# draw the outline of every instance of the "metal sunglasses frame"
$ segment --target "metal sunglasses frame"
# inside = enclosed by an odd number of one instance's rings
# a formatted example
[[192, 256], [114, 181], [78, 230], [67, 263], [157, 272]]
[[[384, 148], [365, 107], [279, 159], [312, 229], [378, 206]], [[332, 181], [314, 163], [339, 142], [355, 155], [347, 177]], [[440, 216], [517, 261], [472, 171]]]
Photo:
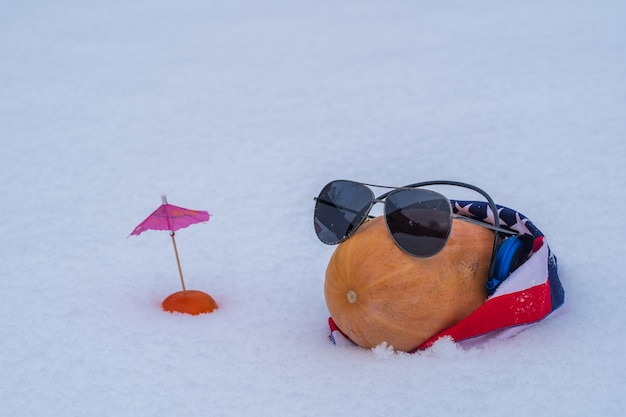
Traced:
[[[454, 213], [450, 210], [451, 219], [456, 219], [481, 226], [494, 231], [494, 240], [489, 271], [489, 277], [493, 276], [494, 263], [499, 246], [498, 242], [500, 238], [499, 233], [510, 235], [519, 235], [514, 231], [500, 227], [500, 220], [497, 214], [497, 207], [493, 199], [483, 190], [476, 186], [462, 182], [450, 180], [436, 180], [420, 182], [407, 185], [401, 187], [385, 186], [349, 180], [333, 180], [324, 186], [322, 190], [332, 183], [341, 181], [361, 185], [368, 187], [385, 188], [392, 190], [372, 199], [367, 210], [366, 214], [358, 225], [344, 238], [336, 242], [329, 243], [323, 242], [329, 244], [338, 244], [350, 238], [367, 219], [374, 217], [368, 214], [376, 203], [380, 203], [385, 204], [385, 199], [390, 195], [399, 191], [437, 185], [446, 185], [459, 187], [469, 189], [480, 194], [486, 199], [494, 218], [494, 225], [488, 223]], [[427, 190], [443, 197], [451, 207], [450, 199], [440, 193], [431, 190]], [[419, 257], [408, 252], [392, 239], [397, 246], [406, 253], [412, 256]], [[318, 203], [325, 204], [325, 201], [320, 200], [318, 196], [313, 199]], [[386, 219], [385, 223], [388, 227]]]

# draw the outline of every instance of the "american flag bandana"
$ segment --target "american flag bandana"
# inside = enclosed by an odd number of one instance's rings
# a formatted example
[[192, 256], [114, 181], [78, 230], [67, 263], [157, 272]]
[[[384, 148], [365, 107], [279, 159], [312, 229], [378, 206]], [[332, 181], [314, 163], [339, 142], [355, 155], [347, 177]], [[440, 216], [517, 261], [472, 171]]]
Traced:
[[[459, 323], [436, 334], [416, 348], [413, 352], [426, 349], [431, 346], [440, 338], [447, 337], [458, 343], [465, 348], [473, 347], [493, 338], [501, 339], [511, 337], [530, 326], [542, 320], [564, 304], [564, 290], [558, 276], [557, 261], [541, 231], [524, 215], [507, 207], [497, 205], [497, 212], [501, 227], [507, 228], [532, 238], [532, 249], [527, 260], [523, 263], [499, 285], [493, 294], [477, 309]], [[454, 213], [479, 220], [494, 225], [494, 216], [487, 202], [451, 200]], [[336, 325], [331, 316], [329, 320], [330, 332], [329, 338], [334, 345], [352, 344], [349, 339]]]

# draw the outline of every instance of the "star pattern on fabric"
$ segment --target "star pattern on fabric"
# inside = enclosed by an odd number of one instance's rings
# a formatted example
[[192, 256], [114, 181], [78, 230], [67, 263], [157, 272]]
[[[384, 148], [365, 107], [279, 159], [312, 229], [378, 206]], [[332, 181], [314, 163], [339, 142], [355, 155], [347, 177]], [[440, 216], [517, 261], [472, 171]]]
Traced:
[[[496, 205], [497, 213], [500, 226], [513, 230], [521, 234], [525, 234], [537, 238], [543, 235], [529, 219], [521, 213], [517, 211], [500, 205]], [[495, 221], [492, 211], [487, 202], [455, 200], [451, 200], [453, 208], [453, 212], [457, 214], [475, 219], [494, 225]]]

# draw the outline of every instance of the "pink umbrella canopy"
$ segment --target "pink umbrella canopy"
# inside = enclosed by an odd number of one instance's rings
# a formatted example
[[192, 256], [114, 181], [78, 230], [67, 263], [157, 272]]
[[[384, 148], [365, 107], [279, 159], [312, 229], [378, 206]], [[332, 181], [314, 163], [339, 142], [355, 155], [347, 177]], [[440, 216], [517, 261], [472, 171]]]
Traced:
[[138, 235], [147, 230], [167, 230], [174, 232], [180, 229], [196, 223], [205, 222], [209, 221], [210, 216], [207, 211], [197, 210], [193, 210], [172, 205], [167, 203], [166, 197], [162, 196], [163, 204], [158, 208], [143, 221], [132, 231], [131, 235]]
[[175, 239], [174, 237], [175, 231], [193, 224], [208, 221], [210, 216], [207, 211], [193, 210], [180, 207], [174, 205], [168, 204], [166, 196], [162, 194], [162, 205], [158, 208], [136, 227], [131, 233], [131, 235], [138, 235], [147, 230], [169, 230], [171, 237], [178, 267], [182, 287], [184, 293], [186, 290]]

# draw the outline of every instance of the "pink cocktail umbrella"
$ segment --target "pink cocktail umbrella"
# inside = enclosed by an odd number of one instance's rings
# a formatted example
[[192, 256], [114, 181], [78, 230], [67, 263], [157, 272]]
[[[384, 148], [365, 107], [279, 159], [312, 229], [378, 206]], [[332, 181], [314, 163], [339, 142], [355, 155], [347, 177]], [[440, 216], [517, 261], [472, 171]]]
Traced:
[[[191, 290], [187, 290], [185, 286], [181, 265], [175, 239], [175, 231], [193, 224], [203, 222], [208, 222], [210, 217], [208, 211], [197, 210], [193, 210], [168, 204], [166, 196], [162, 194], [162, 205], [153, 212], [132, 231], [131, 235], [138, 235], [147, 230], [166, 230], [170, 232], [175, 254], [181, 282], [183, 291], [171, 295], [162, 303], [165, 310], [184, 312], [192, 314], [197, 314], [201, 312], [210, 312], [217, 308], [217, 304], [209, 295], [199, 291]], [[198, 306], [199, 302], [203, 306]]]

